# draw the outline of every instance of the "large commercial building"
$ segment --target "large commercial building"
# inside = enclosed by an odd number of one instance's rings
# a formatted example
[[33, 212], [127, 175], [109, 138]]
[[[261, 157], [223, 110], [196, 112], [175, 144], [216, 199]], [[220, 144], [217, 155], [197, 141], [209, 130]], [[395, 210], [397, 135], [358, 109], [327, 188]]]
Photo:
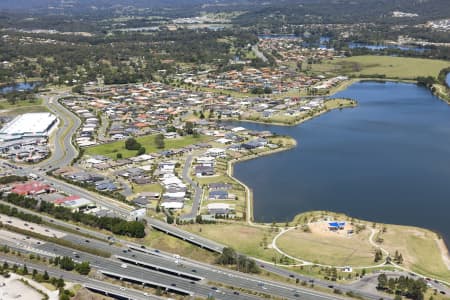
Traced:
[[0, 141], [7, 141], [20, 139], [24, 138], [35, 137], [47, 137], [49, 133], [52, 128], [57, 122], [56, 116], [50, 113], [29, 113], [18, 116], [4, 126], [0, 131]]

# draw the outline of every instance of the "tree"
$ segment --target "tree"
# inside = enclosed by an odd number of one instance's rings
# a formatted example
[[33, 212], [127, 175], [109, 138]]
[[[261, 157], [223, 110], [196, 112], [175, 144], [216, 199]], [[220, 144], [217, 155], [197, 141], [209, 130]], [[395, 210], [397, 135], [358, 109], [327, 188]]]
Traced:
[[122, 159], [123, 157], [122, 152], [121, 154], [120, 152], [116, 154], [116, 158], [118, 159]]
[[162, 134], [157, 134], [155, 138], [155, 143], [157, 148], [159, 149], [163, 149], [165, 147], [164, 140], [164, 135]]
[[272, 89], [269, 87], [264, 87], [263, 91], [265, 95], [266, 94], [271, 94], [272, 93]]
[[83, 85], [77, 85], [73, 87], [72, 90], [73, 93], [83, 93], [84, 91]]
[[75, 267], [75, 263], [71, 257], [65, 256], [61, 258], [59, 262], [60, 268], [65, 270], [70, 271], [74, 269]]
[[125, 142], [125, 148], [128, 150], [139, 150], [141, 146], [141, 144], [137, 142], [137, 140], [133, 138], [128, 138]]
[[378, 276], [378, 282], [377, 289], [385, 290], [387, 288], [388, 280], [387, 275], [383, 273]]
[[76, 265], [75, 269], [79, 274], [84, 275], [88, 275], [91, 269], [90, 266], [89, 262], [83, 262], [81, 263]]
[[378, 248], [375, 252], [374, 262], [380, 262], [378, 261], [382, 260], [383, 255], [382, 254], [381, 250], [379, 249]]
[[166, 130], [168, 132], [176, 132], [176, 128], [172, 125], [170, 126], [168, 126]]
[[191, 135], [194, 133], [194, 124], [191, 122], [186, 122], [184, 128], [186, 134]]
[[45, 281], [49, 280], [49, 275], [47, 271], [45, 269], [44, 275], [43, 273], [43, 278]]
[[137, 155], [141, 155], [146, 153], [146, 148], [144, 147], [140, 147], [137, 153]]

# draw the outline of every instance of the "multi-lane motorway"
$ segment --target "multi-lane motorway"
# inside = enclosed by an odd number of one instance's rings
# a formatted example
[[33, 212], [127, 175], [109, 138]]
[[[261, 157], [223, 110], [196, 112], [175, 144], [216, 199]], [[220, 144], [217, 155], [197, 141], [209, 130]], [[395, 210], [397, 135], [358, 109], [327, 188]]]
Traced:
[[[68, 224], [52, 218], [43, 216], [44, 221], [69, 228], [73, 231], [79, 232], [85, 236], [81, 236], [73, 234], [67, 234], [62, 238], [75, 243], [112, 253], [113, 257], [117, 260], [125, 261], [129, 264], [135, 264], [161, 272], [173, 276], [181, 277], [185, 280], [192, 280], [198, 277], [207, 280], [241, 288], [255, 290], [262, 293], [268, 293], [278, 295], [284, 298], [296, 298], [295, 294], [306, 297], [310, 296], [319, 297], [336, 298], [327, 295], [323, 295], [306, 289], [299, 288], [294, 285], [283, 284], [268, 280], [263, 280], [258, 277], [247, 274], [232, 271], [196, 261], [187, 259], [177, 258], [172, 254], [163, 252], [156, 249], [150, 249], [146, 248], [141, 245], [114, 238], [114, 240], [125, 247], [117, 247], [110, 244], [111, 236], [106, 235], [73, 225]], [[268, 265], [262, 265], [267, 269], [273, 268], [272, 272], [284, 272], [282, 275], [288, 278], [294, 277], [310, 282], [314, 281], [314, 284], [319, 286], [328, 287], [331, 283], [324, 281], [314, 280], [286, 270]], [[47, 243], [34, 247], [40, 251], [51, 253], [55, 255], [60, 255], [67, 254], [73, 256], [70, 250], [57, 250], [62, 247]], [[93, 259], [92, 264], [99, 268], [104, 268], [104, 271], [117, 272], [116, 268], [115, 270], [105, 269], [103, 264], [99, 266], [99, 262], [103, 259], [87, 255], [82, 257]], [[351, 290], [351, 288], [336, 283], [333, 287], [345, 291]], [[362, 293], [364, 297], [370, 299], [379, 299], [378, 295], [367, 293]], [[20, 208], [17, 209], [30, 213], [34, 212]], [[97, 240], [86, 236], [96, 236]], [[129, 268], [120, 271], [127, 272]], [[191, 291], [193, 287], [188, 285]]]

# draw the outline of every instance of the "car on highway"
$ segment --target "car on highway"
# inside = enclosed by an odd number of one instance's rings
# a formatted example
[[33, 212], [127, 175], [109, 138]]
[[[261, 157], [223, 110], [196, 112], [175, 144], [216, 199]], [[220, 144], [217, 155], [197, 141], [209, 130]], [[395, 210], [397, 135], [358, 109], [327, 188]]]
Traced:
[[123, 263], [121, 265], [122, 268], [127, 268], [127, 264]]

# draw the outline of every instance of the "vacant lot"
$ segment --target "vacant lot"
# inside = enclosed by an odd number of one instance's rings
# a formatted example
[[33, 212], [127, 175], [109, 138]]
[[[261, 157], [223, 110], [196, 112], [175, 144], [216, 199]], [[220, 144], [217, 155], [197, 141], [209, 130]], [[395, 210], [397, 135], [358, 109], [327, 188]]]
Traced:
[[17, 103], [13, 104], [10, 103], [5, 100], [0, 100], [0, 115], [4, 115], [13, 116], [25, 113], [38, 112], [45, 112], [49, 110], [46, 107], [42, 105], [42, 99], [38, 99], [38, 100], [30, 102], [31, 101], [18, 101]]
[[312, 65], [312, 70], [318, 72], [327, 72], [336, 75], [363, 75], [367, 76], [374, 75], [384, 75], [388, 78], [409, 79], [413, 80], [419, 76], [432, 76], [437, 77], [441, 69], [450, 66], [450, 61], [400, 57], [382, 56], [366, 55], [368, 56], [357, 56], [346, 58], [342, 58], [331, 61], [327, 61], [321, 64]]
[[318, 228], [313, 228], [313, 225], [310, 225], [312, 233], [305, 232], [299, 228], [290, 231], [281, 236], [277, 241], [277, 246], [286, 253], [294, 257], [317, 263], [338, 266], [368, 266], [374, 264], [374, 249], [370, 244], [368, 240], [370, 235], [370, 231], [366, 229], [357, 234], [349, 236], [344, 231], [334, 232], [330, 232], [326, 228], [326, 232]]
[[212, 263], [216, 260], [217, 255], [207, 250], [199, 248], [199, 247], [166, 234], [155, 230], [151, 230], [144, 239], [138, 240], [138, 242], [142, 243], [150, 247], [153, 247], [165, 251], [178, 254], [181, 256], [205, 262]]
[[450, 281], [450, 271], [444, 263], [440, 250], [436, 241], [437, 235], [431, 231], [414, 227], [387, 225], [387, 232], [381, 235], [384, 240], [381, 246], [391, 253], [395, 253], [396, 249], [401, 254], [404, 260], [403, 265], [424, 275], [440, 278], [447, 281]]
[[[165, 149], [158, 149], [156, 146], [155, 139], [156, 135], [149, 135], [136, 138], [136, 139], [142, 146], [146, 148], [146, 153], [153, 153], [169, 149], [175, 149], [202, 142], [209, 141], [212, 137], [204, 136], [195, 137], [191, 136], [187, 136], [174, 139], [164, 139]], [[136, 156], [137, 152], [136, 150], [129, 150], [125, 149], [125, 139], [120, 141], [114, 142], [100, 145], [86, 148], [85, 153], [89, 155], [104, 155], [112, 158], [116, 158], [117, 153], [121, 153], [123, 158], [128, 158], [134, 156]]]
[[242, 224], [231, 223], [233, 224], [204, 224], [184, 225], [182, 229], [189, 231], [226, 245], [242, 253], [269, 261], [271, 261], [273, 257], [278, 257], [274, 250], [270, 249], [265, 249], [264, 244], [266, 243], [270, 243], [275, 234], [268, 229], [256, 227], [252, 227], [241, 223]]

